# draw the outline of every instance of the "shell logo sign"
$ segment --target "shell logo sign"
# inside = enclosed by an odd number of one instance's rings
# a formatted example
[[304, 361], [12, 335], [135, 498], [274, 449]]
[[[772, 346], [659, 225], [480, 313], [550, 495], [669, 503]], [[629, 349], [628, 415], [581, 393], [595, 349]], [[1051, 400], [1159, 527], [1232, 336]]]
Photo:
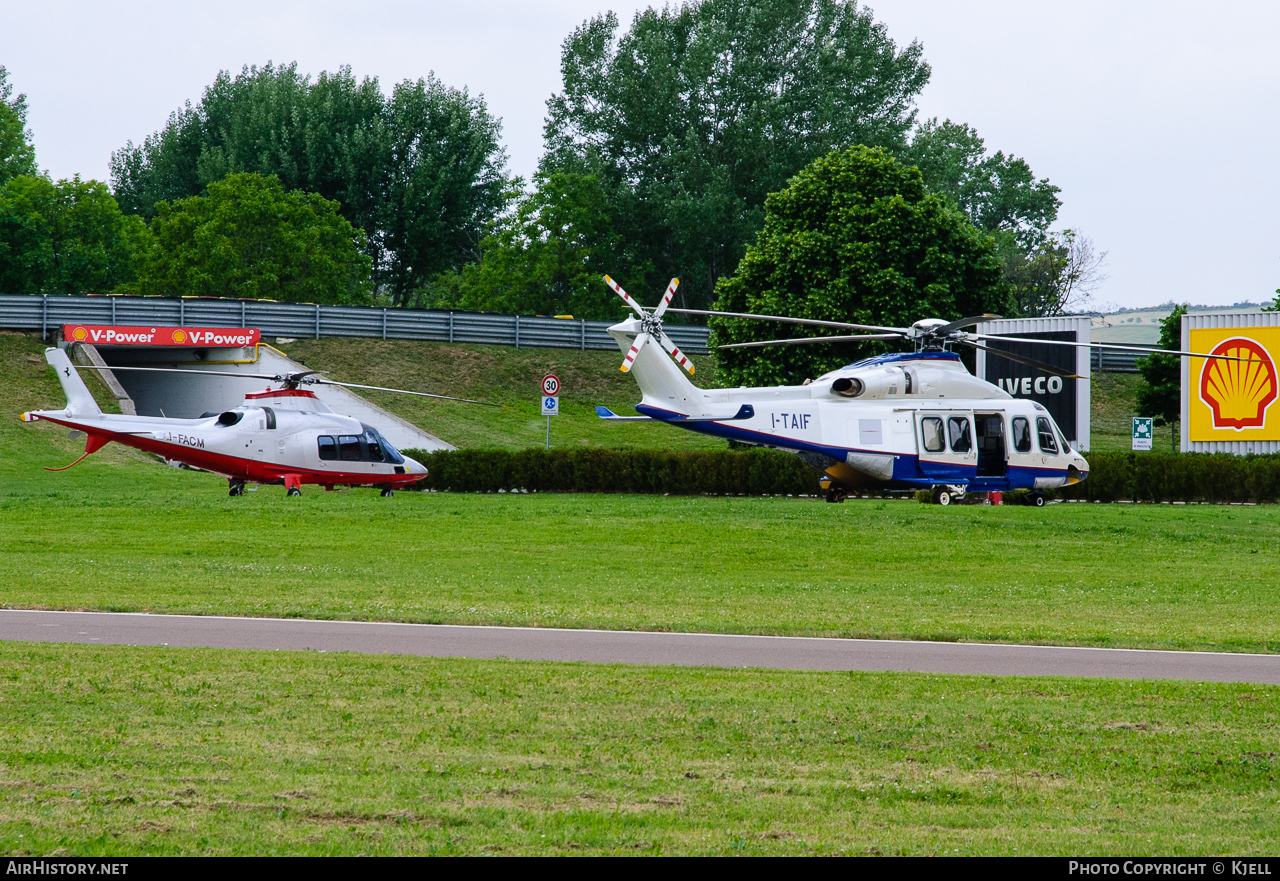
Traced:
[[175, 329], [171, 335], [173, 343], [182, 344], [186, 342], [187, 336], [186, 332], [181, 329]]
[[1280, 440], [1280, 411], [1272, 415], [1273, 406], [1280, 394], [1280, 380], [1272, 352], [1280, 352], [1280, 327], [1194, 329], [1190, 331], [1191, 351], [1209, 352], [1243, 360], [1191, 359], [1191, 380], [1193, 385], [1190, 397], [1189, 438], [1193, 441], [1254, 440]]
[[82, 326], [77, 326], [72, 329], [70, 336], [75, 342], [84, 342], [89, 336], [88, 330]]

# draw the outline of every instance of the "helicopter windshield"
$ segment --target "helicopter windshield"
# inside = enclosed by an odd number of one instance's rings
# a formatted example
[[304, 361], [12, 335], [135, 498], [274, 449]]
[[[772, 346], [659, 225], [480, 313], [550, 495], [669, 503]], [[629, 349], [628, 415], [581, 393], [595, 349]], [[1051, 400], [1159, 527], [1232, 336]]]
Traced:
[[369, 460], [375, 462], [382, 462], [392, 464], [403, 464], [405, 460], [392, 444], [373, 427], [366, 425], [362, 425], [365, 432], [364, 437], [368, 451]]

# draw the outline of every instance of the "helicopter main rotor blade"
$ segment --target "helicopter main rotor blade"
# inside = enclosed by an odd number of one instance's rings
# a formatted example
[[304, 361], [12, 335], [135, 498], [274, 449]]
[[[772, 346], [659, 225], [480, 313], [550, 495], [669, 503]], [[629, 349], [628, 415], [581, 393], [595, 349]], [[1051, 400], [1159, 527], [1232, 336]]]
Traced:
[[643, 319], [649, 317], [644, 311], [619, 284], [606, 274], [603, 277], [606, 284], [629, 306]]
[[1081, 379], [1085, 378], [1077, 374], [1068, 372], [1062, 368], [1025, 356], [989, 347], [967, 340], [962, 340], [963, 344], [1015, 362], [1034, 367], [1045, 372], [1066, 378]]
[[649, 340], [652, 336], [646, 332], [642, 332], [636, 337], [632, 346], [624, 358], [624, 361], [620, 368], [620, 372], [629, 372], [638, 354]]
[[745, 313], [724, 312], [720, 311], [671, 308], [667, 310], [671, 313], [756, 319], [834, 328], [862, 330], [885, 333], [890, 333], [900, 336], [910, 336], [912, 330], [904, 328], [877, 326], [831, 321]]
[[964, 318], [939, 327], [931, 332], [934, 334], [948, 334], [954, 331], [985, 322], [1002, 318], [1000, 315], [988, 313], [981, 315]]
[[719, 345], [717, 349], [733, 349], [788, 344], [797, 344], [873, 340], [900, 340], [901, 336], [897, 334], [870, 334], [866, 335], [857, 335], [822, 337], [800, 338], [761, 341]]
[[122, 366], [72, 365], [78, 369], [114, 371], [124, 370], [130, 371], [167, 372], [174, 373], [210, 375], [224, 377], [252, 379], [259, 379], [277, 382], [287, 381], [287, 376], [279, 374], [256, 374], [225, 371], [199, 370], [189, 370], [178, 368], [136, 367]]
[[1033, 339], [984, 334], [974, 334], [977, 339], [1043, 344], [1083, 347], [1105, 350], [1137, 352], [1149, 355], [1156, 354], [1174, 354], [1187, 357], [1237, 361], [1249, 361], [1258, 359], [1243, 358], [1207, 353], [1177, 350], [1153, 349], [1137, 346], [1129, 346], [1114, 344], [1090, 343], [1067, 341]]
[[340, 386], [342, 387], [381, 391], [404, 394], [429, 398], [440, 399], [497, 407], [502, 407], [503, 405], [494, 403], [443, 395], [391, 388], [350, 383], [327, 380], [314, 379], [306, 380], [307, 384]]
[[666, 310], [674, 295], [679, 285], [679, 278], [673, 278], [669, 284], [663, 298], [652, 314], [654, 318], [660, 318]]

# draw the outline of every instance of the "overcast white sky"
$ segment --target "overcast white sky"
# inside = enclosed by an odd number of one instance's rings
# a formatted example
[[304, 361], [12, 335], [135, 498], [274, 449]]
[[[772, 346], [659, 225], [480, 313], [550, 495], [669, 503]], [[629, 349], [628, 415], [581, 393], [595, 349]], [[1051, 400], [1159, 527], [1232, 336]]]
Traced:
[[[1280, 163], [1276, 162], [1280, 81], [1280, 4], [1257, 2], [1128, 2], [1082, 0], [1069, 4], [1034, 4], [1009, 0], [878, 0], [869, 5], [899, 45], [920, 41], [934, 74], [919, 103], [920, 114], [968, 122], [995, 148], [1020, 156], [1062, 189], [1060, 225], [1077, 228], [1110, 256], [1095, 300], [1128, 308], [1172, 300], [1206, 304], [1269, 300], [1280, 283]], [[196, 100], [220, 68], [238, 71], [243, 65], [295, 61], [309, 74], [350, 64], [358, 77], [377, 76], [384, 86], [433, 71], [444, 83], [484, 95], [492, 112], [502, 117], [510, 167], [527, 177], [540, 155], [544, 101], [559, 85], [559, 47], [567, 33], [586, 18], [612, 8], [626, 25], [641, 4], [583, 0], [437, 2], [230, 0], [217, 3], [0, 1], [6, 27], [0, 57], [16, 89], [27, 94], [39, 164], [57, 178], [80, 174], [105, 180], [110, 151], [157, 130], [183, 101]]]

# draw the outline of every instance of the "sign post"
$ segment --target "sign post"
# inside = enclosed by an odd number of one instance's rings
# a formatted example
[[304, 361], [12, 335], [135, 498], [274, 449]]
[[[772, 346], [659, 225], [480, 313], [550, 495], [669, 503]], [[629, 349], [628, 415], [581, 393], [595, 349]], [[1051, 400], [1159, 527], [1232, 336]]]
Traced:
[[1150, 451], [1153, 445], [1154, 425], [1154, 419], [1145, 417], [1134, 417], [1132, 421], [1132, 451]]
[[541, 390], [543, 394], [542, 401], [542, 412], [547, 418], [546, 449], [550, 450], [550, 435], [551, 417], [559, 414], [558, 395], [560, 388], [560, 380], [553, 374], [548, 374], [542, 379]]

